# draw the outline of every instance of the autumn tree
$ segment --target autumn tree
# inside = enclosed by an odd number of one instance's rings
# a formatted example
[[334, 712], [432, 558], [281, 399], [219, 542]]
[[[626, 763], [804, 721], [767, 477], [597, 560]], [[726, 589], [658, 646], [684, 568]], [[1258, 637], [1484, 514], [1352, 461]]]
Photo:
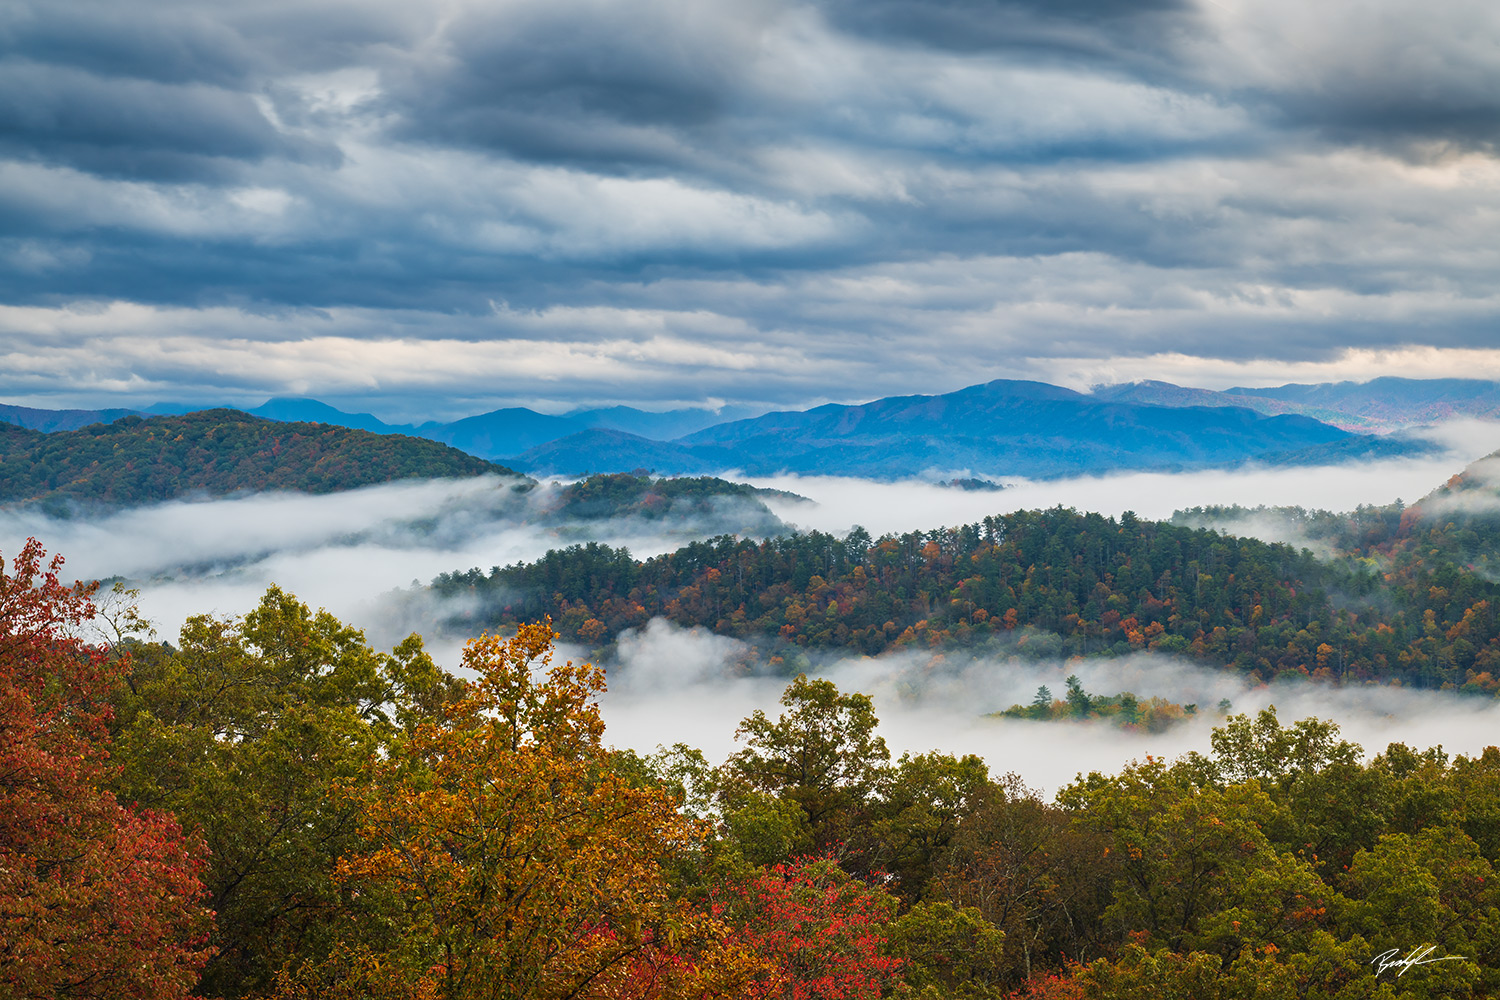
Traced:
[[1348, 764], [1358, 760], [1362, 748], [1340, 738], [1338, 725], [1314, 718], [1300, 720], [1289, 726], [1280, 724], [1275, 706], [1260, 711], [1253, 721], [1248, 715], [1233, 715], [1212, 732], [1213, 759], [1210, 772], [1227, 785], [1256, 779], [1270, 786], [1287, 786], [1298, 777], [1318, 772], [1334, 764]]
[[1005, 978], [1004, 933], [973, 907], [958, 908], [944, 901], [918, 903], [890, 924], [888, 950], [903, 959], [905, 984], [919, 996], [945, 1000], [989, 1000], [1003, 996], [1001, 988]]
[[1332, 890], [1318, 878], [1307, 859], [1277, 851], [1261, 828], [1275, 821], [1278, 805], [1255, 781], [1221, 787], [1194, 784], [1190, 768], [1174, 767], [1150, 758], [1108, 778], [1095, 772], [1060, 791], [1058, 800], [1075, 814], [1080, 827], [1107, 835], [1112, 841], [1113, 900], [1105, 911], [1105, 921], [1124, 931], [1146, 932], [1149, 943], [1181, 950], [1213, 951], [1228, 957], [1245, 945], [1291, 947], [1301, 944], [1326, 921]]
[[933, 882], [929, 894], [962, 907], [973, 907], [1004, 932], [1005, 976], [1011, 984], [1034, 980], [1041, 970], [1058, 965], [1066, 957], [1076, 960], [1093, 958], [1101, 952], [1101, 915], [1110, 902], [1110, 886], [1118, 860], [1110, 851], [1107, 837], [1074, 825], [1066, 811], [1045, 802], [1015, 774], [1007, 774], [977, 809], [964, 818], [953, 837], [945, 869]]
[[601, 742], [603, 726], [594, 697], [604, 688], [603, 672], [589, 664], [553, 664], [551, 624], [524, 625], [511, 640], [487, 636], [468, 643], [462, 665], [477, 677], [439, 719], [420, 724], [345, 789], [360, 816], [360, 843], [339, 865], [339, 878], [350, 894], [386, 890], [399, 900], [396, 940], [384, 945], [355, 942], [327, 961], [283, 979], [283, 995], [296, 997], [309, 981], [356, 992], [366, 981], [391, 995], [432, 996], [440, 1000], [708, 996], [730, 993], [757, 961], [722, 945], [718, 925], [671, 896], [663, 865], [672, 856], [693, 849], [702, 830], [677, 812], [675, 799], [662, 788], [631, 781]]
[[93, 616], [92, 586], [60, 583], [61, 558], [45, 563], [42, 547], [31, 539], [14, 559], [10, 574], [0, 565], [0, 995], [9, 998], [170, 998], [188, 995], [208, 954], [205, 941], [210, 913], [202, 906], [201, 844], [186, 838], [170, 814], [124, 807], [105, 786], [112, 775], [108, 748], [109, 692], [125, 662], [74, 637]]
[[357, 779], [366, 760], [424, 719], [440, 715], [440, 706], [457, 695], [456, 682], [436, 667], [413, 636], [388, 655], [371, 650], [363, 634], [324, 611], [315, 612], [280, 588], [271, 587], [249, 614], [234, 618], [194, 616], [183, 625], [176, 647], [137, 646], [117, 699], [115, 759], [123, 766], [116, 785], [121, 797], [175, 812], [184, 826], [204, 839], [211, 853], [204, 877], [216, 915], [213, 942], [218, 950], [204, 971], [202, 990], [210, 995], [233, 998], [264, 993], [283, 965], [321, 959], [352, 932], [377, 934], [384, 918], [372, 893], [351, 904], [333, 878], [337, 858], [356, 844], [357, 812], [333, 792], [339, 783]]
[[903, 959], [887, 954], [888, 931], [898, 905], [896, 898], [879, 885], [853, 878], [827, 856], [787, 862], [726, 883], [715, 890], [712, 913], [733, 928], [733, 940], [769, 964], [741, 988], [744, 1000], [877, 1000], [901, 986]]

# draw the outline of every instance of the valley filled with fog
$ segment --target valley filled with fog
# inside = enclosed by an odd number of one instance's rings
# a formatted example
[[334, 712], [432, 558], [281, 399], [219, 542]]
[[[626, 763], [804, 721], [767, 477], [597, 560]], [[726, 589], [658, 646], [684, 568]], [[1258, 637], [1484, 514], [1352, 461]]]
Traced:
[[[93, 516], [54, 517], [33, 508], [0, 511], [0, 551], [10, 555], [30, 536], [65, 557], [68, 578], [119, 580], [139, 589], [141, 610], [169, 642], [189, 615], [246, 613], [272, 583], [366, 631], [371, 643], [384, 649], [442, 615], [425, 585], [440, 573], [536, 559], [550, 549], [588, 540], [626, 547], [638, 558], [669, 551], [698, 537], [767, 529], [763, 513], [725, 497], [711, 513], [687, 518], [568, 518], [555, 512], [556, 483], [523, 492], [514, 479], [486, 478], [398, 483], [321, 496], [286, 493], [174, 502]], [[996, 772], [1017, 771], [1029, 782], [1053, 791], [1081, 769], [1111, 769], [1133, 758], [1204, 749], [1221, 700], [1240, 712], [1275, 704], [1285, 720], [1315, 715], [1336, 720], [1371, 753], [1393, 740], [1472, 753], [1493, 739], [1496, 710], [1434, 693], [1308, 684], [1251, 688], [1234, 677], [1154, 655], [1043, 663], [987, 649], [984, 655], [894, 653], [875, 658], [831, 654], [810, 661], [811, 671], [873, 696], [892, 750], [981, 753]], [[764, 502], [788, 527], [842, 534], [857, 523], [875, 534], [951, 526], [1014, 510], [1065, 506], [1114, 516], [1131, 509], [1144, 518], [1168, 518], [1174, 510], [1219, 504], [1292, 505], [1335, 510], [1419, 499], [1500, 443], [1500, 426], [1465, 420], [1433, 429], [1444, 454], [1338, 466], [1133, 474], [1038, 481], [1006, 480], [1004, 491], [969, 491], [926, 483], [785, 476], [745, 480], [808, 499], [764, 494]], [[736, 723], [756, 708], [772, 709], [787, 680], [786, 670], [748, 661], [740, 641], [656, 621], [619, 639], [604, 704], [611, 742], [646, 750], [680, 741], [701, 747], [715, 760], [731, 751]], [[1102, 723], [1044, 724], [983, 716], [1029, 699], [1043, 683], [1058, 693], [1071, 673], [1090, 691], [1156, 696], [1201, 706], [1196, 717], [1161, 734], [1126, 733]], [[444, 666], [457, 667], [463, 636], [427, 634], [428, 646]], [[1269, 520], [1243, 529], [1271, 540], [1299, 541]]]

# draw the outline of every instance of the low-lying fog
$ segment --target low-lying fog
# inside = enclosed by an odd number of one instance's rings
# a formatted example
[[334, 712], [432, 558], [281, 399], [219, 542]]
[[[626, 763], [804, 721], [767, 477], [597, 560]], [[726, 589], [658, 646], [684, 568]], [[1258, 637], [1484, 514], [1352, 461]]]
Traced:
[[989, 514], [1061, 505], [1116, 516], [1128, 509], [1148, 519], [1167, 519], [1175, 510], [1207, 505], [1292, 506], [1347, 512], [1362, 504], [1382, 505], [1401, 499], [1410, 504], [1431, 492], [1473, 461], [1500, 449], [1500, 423], [1463, 419], [1428, 429], [1422, 435], [1443, 445], [1445, 451], [1422, 457], [1318, 467], [1247, 468], [1176, 473], [1145, 472], [1036, 481], [1000, 477], [1004, 492], [967, 491], [918, 482], [881, 483], [836, 477], [750, 477], [744, 480], [759, 486], [786, 490], [818, 500], [818, 507], [773, 501], [768, 504], [778, 515], [802, 528], [841, 532], [857, 522], [874, 534], [974, 522]]
[[[1209, 752], [1209, 729], [1224, 722], [1216, 707], [1226, 698], [1235, 713], [1254, 713], [1273, 704], [1284, 725], [1311, 716], [1337, 721], [1344, 735], [1374, 755], [1393, 741], [1472, 755], [1495, 743], [1500, 702], [1384, 687], [1336, 688], [1306, 683], [1250, 688], [1233, 676], [1156, 655], [1043, 663], [1004, 656], [902, 652], [879, 657], [827, 656], [809, 672], [833, 680], [841, 690], [871, 694], [892, 757], [936, 749], [981, 755], [996, 775], [1015, 770], [1031, 785], [1051, 794], [1083, 771], [1113, 772], [1132, 760], [1151, 756], [1175, 758], [1191, 750]], [[602, 702], [610, 742], [646, 751], [680, 741], [700, 748], [715, 763], [734, 751], [737, 723], [758, 707], [775, 719], [786, 678], [745, 674], [740, 642], [698, 629], [685, 630], [659, 619], [621, 637], [619, 659]], [[1143, 702], [1153, 696], [1199, 707], [1197, 716], [1160, 734], [1130, 733], [1098, 719], [1087, 723], [986, 718], [987, 714], [1031, 702], [1040, 684], [1061, 698], [1073, 673], [1090, 695], [1136, 694]]]
[[[67, 559], [68, 576], [125, 579], [142, 590], [141, 607], [165, 638], [173, 638], [187, 616], [205, 612], [231, 616], [249, 610], [272, 582], [366, 630], [373, 644], [387, 647], [405, 635], [388, 595], [446, 572], [534, 559], [552, 547], [596, 539], [647, 557], [743, 523], [732, 506], [689, 523], [625, 519], [561, 522], [543, 516], [553, 486], [518, 494], [507, 480], [485, 479], [395, 484], [330, 495], [271, 494], [216, 500], [174, 502], [92, 518], [54, 519], [34, 510], [0, 510], [0, 554], [12, 556], [31, 535]], [[982, 714], [1030, 699], [1039, 683], [1060, 692], [1064, 675], [1076, 671], [1092, 693], [1158, 695], [1210, 709], [1226, 696], [1242, 711], [1275, 701], [1287, 721], [1311, 713], [1340, 720], [1349, 735], [1375, 751], [1392, 739], [1471, 752], [1494, 740], [1479, 735], [1498, 718], [1487, 709], [1397, 691], [1306, 689], [1245, 691], [1219, 675], [1146, 659], [1086, 661], [1065, 669], [1003, 660], [976, 663], [895, 658], [830, 660], [823, 668], [844, 687], [875, 693], [891, 748], [981, 753], [997, 772], [1012, 770], [1052, 790], [1081, 768], [1111, 768], [1133, 757], [1205, 748], [1214, 713], [1161, 736], [1124, 735], [1112, 727], [986, 720]], [[815, 502], [769, 499], [771, 510], [793, 526], [841, 533], [860, 523], [875, 534], [968, 523], [990, 514], [1059, 504], [1114, 515], [1131, 508], [1143, 517], [1166, 518], [1176, 509], [1213, 504], [1290, 505], [1337, 510], [1423, 497], [1473, 460], [1500, 448], [1500, 425], [1463, 420], [1432, 431], [1448, 450], [1443, 455], [1340, 466], [1181, 473], [1140, 473], [1037, 482], [1007, 480], [1003, 492], [972, 492], [926, 484], [818, 477], [776, 477], [749, 481], [799, 494]], [[683, 740], [721, 757], [731, 749], [735, 723], [756, 707], [772, 708], [785, 680], [726, 676], [724, 665], [737, 657], [731, 640], [676, 632], [659, 624], [623, 641], [605, 708], [613, 742], [647, 749]], [[429, 643], [444, 664], [456, 666], [460, 642], [435, 636]]]

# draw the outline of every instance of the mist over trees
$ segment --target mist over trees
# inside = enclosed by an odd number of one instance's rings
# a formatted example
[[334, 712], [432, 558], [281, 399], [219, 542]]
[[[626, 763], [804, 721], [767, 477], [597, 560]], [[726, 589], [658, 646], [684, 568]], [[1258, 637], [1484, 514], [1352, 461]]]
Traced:
[[1494, 513], [1460, 514], [1394, 506], [1303, 518], [1335, 552], [1322, 560], [1307, 548], [1227, 534], [1205, 527], [1144, 520], [1128, 512], [1118, 519], [1059, 507], [987, 517], [978, 523], [874, 538], [858, 527], [843, 537], [817, 531], [758, 540], [722, 536], [639, 561], [626, 551], [593, 542], [552, 551], [536, 562], [440, 575], [432, 585], [437, 596], [477, 598], [479, 608], [455, 619], [455, 627], [472, 630], [550, 615], [565, 638], [598, 647], [656, 617], [745, 639], [779, 662], [796, 662], [801, 650], [845, 649], [871, 655], [902, 648], [981, 648], [1001, 642], [1024, 657], [1119, 656], [1146, 649], [1228, 669], [1256, 683], [1293, 675], [1346, 683], [1393, 682], [1493, 697], [1500, 688], [1500, 575], [1485, 571], [1497, 557]]
[[[776, 712], [754, 712], [741, 722], [737, 751], [718, 765], [684, 744], [644, 756], [611, 748], [595, 699], [605, 680], [598, 667], [556, 660], [552, 626], [534, 623], [468, 644], [462, 679], [437, 667], [414, 636], [387, 654], [371, 649], [360, 632], [274, 588], [243, 618], [194, 617], [173, 645], [150, 641], [117, 605], [108, 643], [78, 639], [97, 611], [87, 587], [64, 588], [33, 543], [0, 581], [0, 792], [4, 797], [0, 994], [10, 996], [425, 997], [928, 997], [1488, 997], [1500, 990], [1500, 750], [1469, 758], [1394, 743], [1369, 760], [1327, 720], [1232, 715], [1214, 733], [1211, 752], [1082, 775], [1046, 802], [999, 762], [935, 751], [891, 759], [869, 697], [806, 676], [792, 679]], [[1381, 965], [1431, 945], [1428, 965]]]

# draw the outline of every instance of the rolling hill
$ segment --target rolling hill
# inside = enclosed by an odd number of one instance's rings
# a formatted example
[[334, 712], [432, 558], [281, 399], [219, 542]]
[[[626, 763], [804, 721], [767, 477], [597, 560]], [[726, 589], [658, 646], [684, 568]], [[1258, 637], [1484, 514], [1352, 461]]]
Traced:
[[[809, 650], [846, 650], [873, 656], [901, 648], [930, 653], [971, 648], [1054, 661], [1073, 656], [1119, 657], [1150, 650], [1229, 670], [1253, 682], [1314, 677], [1341, 683], [1386, 682], [1500, 698], [1500, 492], [1497, 454], [1475, 464], [1416, 505], [1365, 506], [1344, 514], [1295, 508], [1199, 508], [1178, 512], [1170, 522], [1148, 521], [1127, 512], [1117, 519], [1060, 507], [995, 515], [973, 524], [873, 537], [858, 526], [842, 537], [815, 531], [755, 540], [724, 535], [644, 559], [600, 544], [555, 549], [534, 562], [445, 574], [432, 581], [437, 594], [464, 598], [459, 630], [493, 629], [550, 615], [563, 637], [599, 645], [656, 617], [742, 639], [779, 657], [790, 671], [807, 669]], [[1247, 519], [1287, 518], [1324, 551], [1236, 534]]]
[[511, 470], [434, 442], [313, 423], [277, 423], [232, 410], [210, 410], [179, 416], [127, 417], [112, 423], [47, 434], [22, 430], [0, 435], [0, 502], [73, 500], [119, 505], [156, 502], [192, 494], [222, 495], [242, 491], [282, 490], [327, 493], [402, 479], [464, 477], [485, 474], [514, 475]]

